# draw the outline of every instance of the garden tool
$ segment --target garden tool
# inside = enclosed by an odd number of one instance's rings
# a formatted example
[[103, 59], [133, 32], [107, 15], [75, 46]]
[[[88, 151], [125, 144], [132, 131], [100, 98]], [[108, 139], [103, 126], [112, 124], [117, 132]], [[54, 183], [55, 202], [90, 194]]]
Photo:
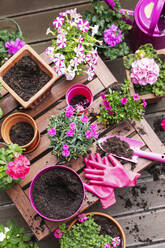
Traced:
[[[86, 183], [83, 182], [84, 188], [94, 194], [98, 196], [100, 199], [102, 206], [103, 209], [107, 208], [116, 203], [115, 195], [114, 192], [113, 188], [101, 186], [94, 185], [90, 185]], [[106, 157], [102, 159], [99, 153], [96, 154], [96, 160], [95, 157], [93, 154], [90, 154], [90, 159], [94, 162], [96, 162], [104, 164], [109, 167], [112, 166]], [[86, 157], [84, 160], [84, 161], [87, 168], [92, 169], [88, 162], [89, 161]]]
[[160, 154], [152, 152], [151, 152], [140, 150], [140, 147], [144, 144], [141, 141], [132, 139], [130, 138], [119, 136], [115, 135], [117, 136], [108, 136], [104, 137], [99, 140], [98, 139], [98, 143], [100, 147], [104, 152], [105, 150], [103, 148], [102, 144], [108, 139], [114, 137], [116, 137], [123, 141], [124, 141], [129, 144], [130, 148], [133, 150], [133, 154], [132, 158], [122, 157], [124, 156], [119, 156], [113, 153], [114, 154], [111, 154], [115, 156], [131, 162], [136, 163], [138, 162], [137, 158], [140, 157], [142, 157], [148, 159], [155, 160], [160, 162], [164, 162], [165, 164], [165, 156], [164, 154]]
[[[134, 15], [134, 19], [132, 31], [131, 36], [130, 36], [132, 48], [134, 51], [138, 49], [139, 46], [148, 43], [152, 43], [155, 49], [160, 49], [165, 47], [165, 0], [139, 0], [136, 6], [134, 11], [123, 9], [120, 10], [120, 13], [126, 13], [129, 15]], [[115, 4], [113, 0], [105, 0], [113, 10]], [[131, 20], [130, 19], [126, 19], [127, 23], [131, 24]]]
[[87, 169], [89, 168], [84, 169], [85, 173], [84, 176], [89, 179], [91, 184], [101, 185], [108, 186], [115, 188], [120, 188], [128, 186], [136, 186], [137, 180], [141, 175], [138, 173], [130, 171], [123, 167], [123, 165], [115, 158], [111, 155], [109, 153], [108, 158], [113, 166], [114, 167], [111, 167], [107, 166], [102, 163], [95, 162], [91, 160], [90, 159], [88, 163], [92, 166], [92, 169]]

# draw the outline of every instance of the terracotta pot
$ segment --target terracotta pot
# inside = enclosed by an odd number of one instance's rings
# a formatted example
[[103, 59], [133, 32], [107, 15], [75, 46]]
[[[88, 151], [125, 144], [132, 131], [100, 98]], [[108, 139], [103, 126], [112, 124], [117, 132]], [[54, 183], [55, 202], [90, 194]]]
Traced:
[[[43, 97], [43, 96], [45, 93], [45, 92], [49, 91], [52, 86], [54, 83], [59, 77], [53, 69], [46, 63], [44, 61], [29, 45], [26, 45], [22, 48], [7, 61], [0, 69], [0, 80], [2, 83], [2, 84], [9, 92], [25, 109], [32, 106], [33, 105], [34, 107], [34, 103], [38, 104]], [[50, 78], [50, 80], [35, 94], [27, 101], [24, 101], [3, 79], [6, 72], [12, 67], [23, 57], [26, 57], [24, 56], [29, 56], [32, 60], [36, 62], [41, 70], [45, 72]]]
[[[91, 214], [102, 216], [106, 218], [107, 218], [115, 224], [113, 225], [116, 225], [119, 230], [121, 234], [122, 244], [122, 248], [126, 248], [126, 237], [122, 227], [121, 226], [114, 218], [107, 214], [100, 212], [88, 212], [90, 213], [85, 213], [87, 216]], [[69, 225], [68, 230], [70, 230], [74, 224], [79, 220], [77, 219], [76, 219]]]
[[38, 145], [40, 141], [40, 134], [35, 121], [30, 115], [21, 112], [17, 112], [17, 113], [12, 114], [7, 117], [3, 122], [1, 128], [1, 134], [4, 141], [8, 144], [12, 144], [13, 143], [10, 138], [10, 130], [12, 126], [19, 122], [26, 122], [30, 124], [33, 127], [34, 131], [34, 135], [32, 139], [28, 144], [19, 147], [25, 148], [24, 149], [26, 150], [22, 153], [28, 153], [34, 150]]
[[91, 91], [86, 85], [80, 84], [76, 84], [72, 86], [71, 86], [66, 93], [66, 101], [68, 105], [70, 105], [71, 99], [78, 95], [84, 96], [89, 102], [89, 106], [83, 110], [80, 111], [80, 113], [86, 112], [91, 105], [93, 101], [93, 96]]
[[[30, 186], [29, 196], [31, 204], [34, 209], [39, 215], [45, 219], [49, 220], [50, 221], [64, 221], [68, 220], [72, 218], [78, 213], [82, 206], [83, 202], [85, 198], [85, 192], [84, 188], [83, 183], [80, 177], [74, 170], [69, 167], [60, 165], [53, 165], [46, 168], [45, 168], [38, 173], [33, 179]], [[38, 178], [42, 176], [46, 172], [50, 170], [53, 170], [55, 174], [56, 173], [56, 169], [60, 169], [58, 168], [62, 169], [61, 168], [65, 170], [70, 172], [75, 175], [76, 175], [82, 187], [82, 196], [83, 194], [82, 200], [79, 206], [75, 212], [72, 215], [65, 218], [61, 218], [57, 219], [53, 218], [49, 218], [39, 211], [35, 205], [33, 195], [33, 189], [34, 185]], [[63, 200], [60, 200], [62, 201], [58, 203], [61, 204], [61, 208], [63, 204]], [[69, 204], [68, 209], [70, 206]], [[52, 184], [51, 186], [53, 187]]]

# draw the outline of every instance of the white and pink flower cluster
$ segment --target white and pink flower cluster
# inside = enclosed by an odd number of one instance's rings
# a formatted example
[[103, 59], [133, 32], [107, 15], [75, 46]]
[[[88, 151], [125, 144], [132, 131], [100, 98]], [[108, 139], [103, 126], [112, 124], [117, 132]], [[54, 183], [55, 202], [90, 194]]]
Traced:
[[143, 59], [137, 60], [132, 63], [131, 75], [131, 79], [134, 84], [138, 84], [144, 86], [148, 84], [153, 85], [157, 80], [159, 76], [159, 67], [154, 60], [149, 58], [145, 57]]
[[[54, 69], [59, 76], [65, 75], [67, 80], [72, 80], [76, 75], [80, 75], [84, 71], [83, 66], [88, 63], [89, 67], [87, 71], [88, 75], [88, 80], [92, 80], [94, 74], [94, 69], [97, 64], [97, 57], [98, 59], [97, 49], [93, 50], [95, 43], [98, 42], [93, 36], [98, 32], [98, 26], [90, 27], [88, 21], [82, 19], [82, 17], [78, 12], [77, 14], [77, 9], [73, 9], [69, 10], [64, 11], [66, 12], [61, 12], [57, 18], [53, 20], [53, 24], [55, 29], [53, 33], [48, 27], [47, 33], [53, 34], [57, 39], [52, 41], [52, 46], [47, 48], [46, 51], [47, 55], [51, 58], [55, 65]], [[92, 36], [89, 36], [87, 32], [91, 27], [92, 31]]]

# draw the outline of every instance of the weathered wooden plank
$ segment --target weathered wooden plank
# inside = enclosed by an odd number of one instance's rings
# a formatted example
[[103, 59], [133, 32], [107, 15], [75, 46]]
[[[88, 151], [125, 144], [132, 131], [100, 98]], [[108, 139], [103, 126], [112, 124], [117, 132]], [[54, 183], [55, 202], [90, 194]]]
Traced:
[[6, 205], [7, 204], [11, 204], [11, 199], [10, 199], [5, 191], [0, 190], [0, 206]]

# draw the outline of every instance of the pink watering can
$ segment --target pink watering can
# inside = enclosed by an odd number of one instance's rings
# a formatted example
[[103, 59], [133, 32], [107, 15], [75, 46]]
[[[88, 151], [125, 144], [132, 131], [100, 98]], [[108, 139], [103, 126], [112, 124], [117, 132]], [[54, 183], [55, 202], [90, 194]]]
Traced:
[[[133, 51], [137, 50], [140, 45], [147, 43], [152, 43], [155, 49], [158, 49], [165, 48], [165, 0], [139, 0], [136, 6], [134, 11], [127, 10], [123, 9], [120, 10], [121, 13], [127, 13], [128, 15], [132, 15], [134, 16], [134, 20], [133, 25], [131, 36], [131, 44]], [[113, 0], [105, 0], [110, 6], [113, 10], [115, 4]], [[129, 19], [124, 19], [127, 23], [131, 24], [131, 20]]]

